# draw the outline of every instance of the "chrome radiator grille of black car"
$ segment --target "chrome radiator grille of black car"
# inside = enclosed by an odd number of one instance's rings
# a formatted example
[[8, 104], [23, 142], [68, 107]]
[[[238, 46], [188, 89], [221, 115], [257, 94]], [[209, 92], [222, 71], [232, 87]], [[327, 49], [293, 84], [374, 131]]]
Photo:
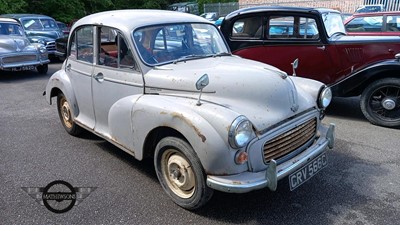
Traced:
[[49, 51], [55, 51], [56, 49], [56, 45], [55, 41], [50, 41], [52, 42], [47, 42], [46, 49]]
[[288, 154], [306, 144], [309, 140], [315, 136], [317, 129], [317, 120], [318, 119], [314, 118], [302, 124], [266, 142], [263, 149], [264, 157], [264, 162], [267, 163], [272, 159], [277, 160], [282, 157]]
[[20, 63], [23, 62], [35, 61], [37, 60], [37, 56], [35, 55], [21, 55], [19, 56], [14, 56], [4, 57], [2, 60], [4, 64]]

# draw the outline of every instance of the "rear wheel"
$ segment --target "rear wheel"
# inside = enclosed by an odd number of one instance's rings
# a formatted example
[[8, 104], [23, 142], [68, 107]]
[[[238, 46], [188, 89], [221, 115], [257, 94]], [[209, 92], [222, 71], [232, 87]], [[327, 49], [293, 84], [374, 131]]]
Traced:
[[362, 94], [360, 103], [361, 109], [365, 117], [373, 124], [388, 127], [400, 127], [400, 79], [392, 78], [386, 78], [374, 82], [367, 87]]
[[62, 124], [66, 131], [70, 134], [74, 136], [78, 136], [82, 131], [83, 129], [76, 124], [73, 119], [73, 113], [70, 104], [62, 92], [57, 97], [57, 103], [58, 113]]
[[191, 146], [187, 142], [175, 137], [166, 137], [159, 142], [156, 148], [154, 161], [158, 179], [166, 193], [171, 197], [174, 202], [185, 209], [193, 210], [205, 205], [211, 197], [214, 191], [206, 185], [206, 177], [200, 162]]
[[39, 74], [46, 74], [48, 71], [48, 64], [43, 64], [45, 65], [40, 65], [36, 67], [37, 70]]

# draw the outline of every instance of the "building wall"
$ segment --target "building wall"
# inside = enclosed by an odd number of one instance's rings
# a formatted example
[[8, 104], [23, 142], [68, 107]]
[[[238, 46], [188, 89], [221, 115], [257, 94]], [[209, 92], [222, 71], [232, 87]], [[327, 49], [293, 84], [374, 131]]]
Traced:
[[338, 10], [345, 13], [353, 13], [359, 6], [364, 4], [364, 0], [239, 0], [240, 9], [241, 8], [259, 5], [279, 5], [286, 6], [309, 7], [317, 7], [330, 8]]

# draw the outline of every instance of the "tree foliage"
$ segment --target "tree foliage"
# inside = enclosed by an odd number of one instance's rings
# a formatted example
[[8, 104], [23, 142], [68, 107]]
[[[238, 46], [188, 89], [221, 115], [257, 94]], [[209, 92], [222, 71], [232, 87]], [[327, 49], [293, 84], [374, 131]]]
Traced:
[[[68, 22], [74, 19], [80, 18], [86, 15], [98, 12], [117, 9], [166, 9], [168, 5], [178, 2], [185, 2], [191, 0], [0, 0], [0, 14], [13, 13], [35, 13], [47, 15], [52, 17], [59, 21]], [[237, 2], [237, 0], [198, 0], [200, 10], [202, 11], [203, 7], [203, 4], [209, 3], [226, 2]]]

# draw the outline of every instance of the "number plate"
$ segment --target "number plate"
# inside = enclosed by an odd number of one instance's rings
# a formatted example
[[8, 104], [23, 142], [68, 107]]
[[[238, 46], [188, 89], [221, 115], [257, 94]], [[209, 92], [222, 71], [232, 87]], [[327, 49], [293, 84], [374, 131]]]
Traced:
[[23, 66], [21, 67], [17, 67], [10, 69], [13, 71], [24, 71], [29, 70], [33, 70], [36, 68], [33, 66]]
[[289, 176], [289, 182], [290, 190], [292, 191], [304, 183], [320, 171], [327, 166], [327, 158], [325, 154], [326, 153], [323, 153], [304, 166], [300, 169], [290, 175]]

